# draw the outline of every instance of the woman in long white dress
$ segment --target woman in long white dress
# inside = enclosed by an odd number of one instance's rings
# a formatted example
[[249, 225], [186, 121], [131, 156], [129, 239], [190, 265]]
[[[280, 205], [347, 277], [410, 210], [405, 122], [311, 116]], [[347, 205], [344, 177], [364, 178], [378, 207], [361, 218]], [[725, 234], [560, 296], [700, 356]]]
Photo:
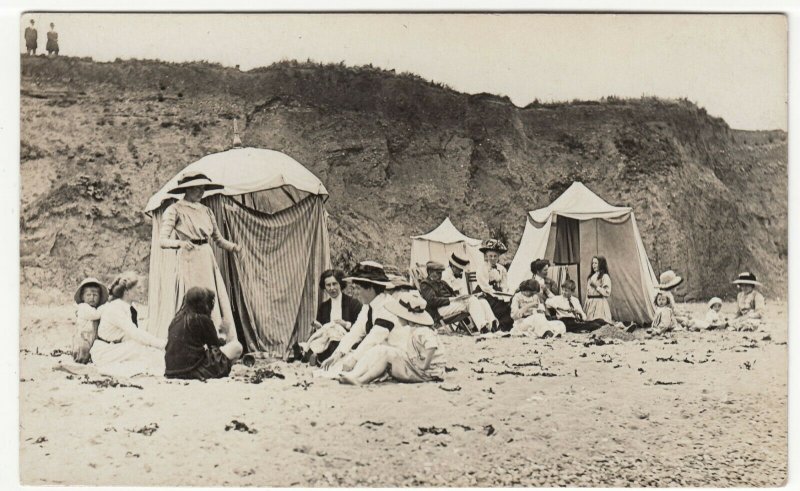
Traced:
[[591, 264], [592, 271], [588, 278], [587, 293], [585, 309], [586, 315], [588, 320], [600, 319], [610, 324], [613, 324], [608, 298], [611, 296], [611, 279], [609, 273], [606, 259], [602, 256], [593, 256]]
[[129, 377], [141, 374], [163, 376], [165, 367], [165, 348], [167, 340], [156, 337], [144, 330], [139, 328], [136, 322], [137, 316], [132, 304], [136, 300], [138, 293], [138, 276], [133, 272], [126, 272], [116, 278], [109, 289], [112, 300], [101, 307], [101, 316], [97, 332], [97, 337], [91, 348], [91, 358], [100, 373], [114, 376]]
[[185, 293], [192, 287], [206, 288], [214, 292], [217, 300], [211, 315], [212, 320], [227, 342], [236, 340], [236, 332], [233, 320], [230, 300], [210, 242], [212, 240], [220, 247], [227, 251], [237, 253], [241, 250], [241, 246], [224, 239], [219, 232], [216, 219], [212, 211], [200, 202], [206, 190], [224, 188], [214, 183], [204, 174], [192, 174], [179, 179], [177, 186], [168, 192], [175, 194], [184, 194], [183, 198], [167, 208], [163, 214], [159, 245], [163, 248], [178, 249], [178, 268], [176, 286], [177, 292], [175, 312], [182, 303]]

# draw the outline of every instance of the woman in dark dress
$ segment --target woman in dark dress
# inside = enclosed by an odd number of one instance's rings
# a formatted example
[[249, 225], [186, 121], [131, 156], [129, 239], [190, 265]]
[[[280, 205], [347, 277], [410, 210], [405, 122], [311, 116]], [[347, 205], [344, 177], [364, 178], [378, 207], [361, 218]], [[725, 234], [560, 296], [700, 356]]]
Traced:
[[301, 359], [315, 365], [329, 357], [337, 347], [342, 337], [350, 328], [355, 321], [362, 307], [361, 303], [356, 299], [342, 292], [342, 287], [344, 275], [342, 271], [331, 269], [322, 273], [319, 285], [320, 289], [325, 291], [329, 298], [319, 306], [314, 326], [315, 330], [307, 342], [299, 344], [303, 352]]
[[242, 346], [237, 340], [226, 343], [219, 336], [210, 315], [214, 307], [215, 295], [213, 291], [200, 287], [193, 287], [186, 292], [182, 306], [176, 314], [169, 327], [165, 356], [166, 369], [164, 374], [168, 378], [191, 379], [201, 380], [228, 377], [233, 363], [242, 355]]

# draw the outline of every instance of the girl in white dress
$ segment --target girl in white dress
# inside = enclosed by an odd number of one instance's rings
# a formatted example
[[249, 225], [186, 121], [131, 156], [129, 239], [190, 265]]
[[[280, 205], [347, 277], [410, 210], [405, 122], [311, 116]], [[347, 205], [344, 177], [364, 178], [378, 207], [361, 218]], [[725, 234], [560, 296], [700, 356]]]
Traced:
[[513, 336], [525, 335], [543, 338], [554, 336], [558, 337], [566, 333], [566, 325], [559, 320], [549, 321], [544, 314], [544, 305], [540, 300], [541, 286], [536, 280], [530, 279], [522, 282], [511, 301], [511, 315], [514, 320], [514, 326], [509, 333]]
[[600, 319], [610, 324], [613, 324], [608, 298], [611, 296], [611, 279], [609, 273], [606, 259], [602, 256], [593, 256], [591, 266], [592, 271], [588, 278], [587, 293], [585, 309], [586, 315], [588, 320]]

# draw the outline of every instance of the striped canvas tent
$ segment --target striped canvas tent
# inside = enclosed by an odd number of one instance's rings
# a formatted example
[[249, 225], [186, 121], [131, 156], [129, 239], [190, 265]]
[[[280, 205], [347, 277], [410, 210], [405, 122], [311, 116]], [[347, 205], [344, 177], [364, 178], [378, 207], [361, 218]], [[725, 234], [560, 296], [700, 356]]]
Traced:
[[225, 186], [222, 190], [208, 191], [202, 202], [214, 211], [222, 236], [244, 247], [238, 255], [230, 254], [212, 244], [230, 300], [239, 339], [248, 351], [266, 352], [274, 356], [284, 356], [294, 343], [308, 338], [319, 301], [318, 280], [322, 272], [330, 267], [329, 246], [324, 203], [329, 195], [320, 180], [294, 159], [277, 151], [253, 148], [238, 148], [206, 156], [183, 169], [150, 198], [144, 211], [152, 217], [152, 235], [149, 276], [149, 314], [146, 330], [161, 337], [166, 337], [169, 324], [177, 309], [177, 251], [158, 246], [162, 212], [177, 198], [168, 192], [183, 174], [198, 172]]

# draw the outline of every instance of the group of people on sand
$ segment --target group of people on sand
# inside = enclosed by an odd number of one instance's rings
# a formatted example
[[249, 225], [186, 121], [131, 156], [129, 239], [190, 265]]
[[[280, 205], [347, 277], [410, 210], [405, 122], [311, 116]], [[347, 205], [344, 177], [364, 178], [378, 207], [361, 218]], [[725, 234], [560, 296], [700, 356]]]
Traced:
[[138, 327], [138, 314], [132, 304], [137, 298], [139, 278], [135, 272], [127, 272], [119, 275], [108, 288], [95, 278], [88, 278], [82, 282], [75, 295], [77, 306], [77, 330], [73, 343], [73, 356], [78, 363], [94, 363], [101, 373], [120, 376], [132, 376], [140, 374], [161, 375], [171, 378], [190, 379], [222, 378], [228, 375], [234, 362], [242, 356], [243, 348], [237, 338], [230, 302], [210, 242], [214, 241], [219, 247], [236, 254], [242, 247], [224, 239], [219, 232], [213, 212], [199, 202], [207, 190], [223, 188], [202, 174], [194, 174], [182, 177], [169, 193], [183, 196], [165, 210], [159, 239], [161, 248], [176, 249], [178, 256], [177, 293], [180, 306], [169, 326], [167, 339], [157, 337]]
[[[26, 47], [26, 53], [30, 56], [35, 56], [38, 48], [38, 32], [35, 26], [35, 21], [31, 18], [30, 25], [24, 30], [24, 36]], [[49, 56], [58, 56], [59, 52], [58, 33], [56, 32], [54, 23], [50, 23], [50, 31], [47, 32], [46, 50]]]
[[[443, 354], [437, 339], [437, 328], [467, 315], [477, 330], [486, 335], [500, 331], [541, 338], [558, 337], [567, 332], [590, 332], [609, 324], [629, 331], [637, 326], [614, 323], [609, 302], [612, 285], [607, 260], [600, 255], [592, 258], [584, 305], [575, 295], [576, 282], [568, 278], [558, 286], [548, 275], [550, 264], [545, 258], [531, 262], [531, 278], [523, 281], [514, 291], [509, 290], [507, 270], [498, 260], [508, 249], [500, 240], [488, 239], [480, 245], [485, 261], [472, 267], [469, 260], [454, 252], [446, 265], [433, 261], [426, 263], [426, 278], [413, 278], [388, 274], [382, 265], [373, 261], [360, 262], [348, 276], [337, 270], [327, 270], [320, 276], [319, 287], [327, 298], [319, 306], [311, 337], [295, 346], [295, 359], [320, 367], [323, 373], [344, 383], [361, 384], [389, 377], [406, 383], [441, 379], [443, 372]], [[230, 301], [210, 242], [236, 255], [242, 247], [221, 237], [213, 211], [199, 202], [207, 190], [222, 188], [201, 173], [181, 177], [170, 193], [183, 196], [164, 210], [159, 240], [160, 247], [177, 250], [178, 262], [176, 288], [179, 307], [169, 326], [166, 340], [139, 328], [136, 307], [139, 277], [133, 272], [122, 273], [107, 287], [95, 278], [84, 279], [75, 294], [77, 325], [73, 346], [73, 356], [78, 363], [93, 362], [101, 373], [120, 376], [147, 374], [186, 379], [204, 379], [228, 377], [233, 364], [242, 356], [243, 348], [237, 338]], [[753, 330], [761, 326], [765, 300], [757, 289], [760, 284], [752, 273], [743, 273], [733, 282], [739, 289], [736, 317], [729, 320], [720, 316], [721, 300], [711, 299], [706, 317], [693, 319], [677, 306], [671, 291], [683, 281], [673, 271], [663, 273], [654, 296], [655, 314], [649, 333], [657, 335], [682, 328], [695, 330], [722, 328]], [[351, 284], [354, 297], [344, 292], [346, 283]]]

